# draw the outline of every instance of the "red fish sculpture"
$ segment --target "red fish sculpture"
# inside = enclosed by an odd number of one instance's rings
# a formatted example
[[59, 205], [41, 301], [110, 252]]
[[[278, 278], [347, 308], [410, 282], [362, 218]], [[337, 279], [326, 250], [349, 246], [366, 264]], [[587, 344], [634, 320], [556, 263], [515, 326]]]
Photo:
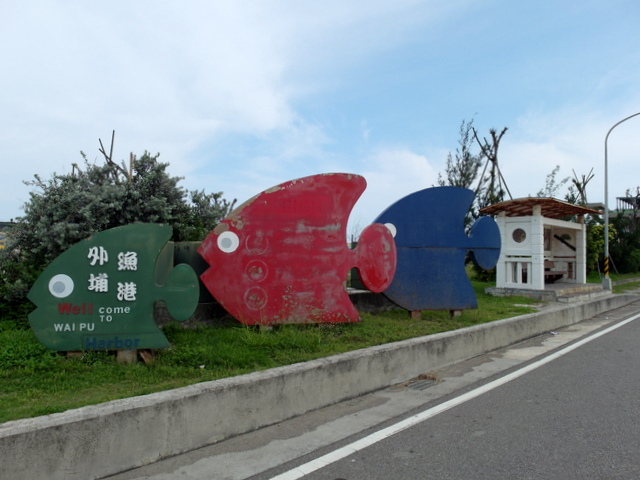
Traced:
[[349, 270], [357, 266], [365, 286], [375, 292], [382, 292], [392, 281], [396, 265], [396, 250], [394, 240], [388, 229], [381, 224], [372, 224], [364, 229], [354, 250], [346, 245], [346, 227], [349, 214], [366, 187], [366, 180], [358, 175], [335, 173], [310, 176], [284, 183], [260, 193], [237, 208], [210, 233], [198, 250], [211, 267], [201, 275], [202, 281], [216, 299], [231, 315], [244, 324], [261, 325], [300, 323], [332, 323], [361, 321], [359, 315], [349, 298], [345, 286]]

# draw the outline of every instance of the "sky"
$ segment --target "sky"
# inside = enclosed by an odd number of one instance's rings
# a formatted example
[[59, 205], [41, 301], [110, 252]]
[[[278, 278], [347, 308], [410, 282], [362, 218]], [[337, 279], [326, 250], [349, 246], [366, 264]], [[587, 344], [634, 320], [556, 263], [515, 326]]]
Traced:
[[[99, 139], [108, 147], [115, 130], [114, 160], [128, 160], [130, 154], [158, 153], [185, 190], [224, 191], [224, 197], [242, 202], [279, 183], [313, 174], [339, 172], [363, 175], [369, 186], [350, 213], [349, 232], [356, 234], [391, 204], [412, 192], [437, 185], [438, 174], [444, 172], [448, 153], [457, 150], [461, 122], [472, 120], [480, 136], [489, 138], [489, 130], [508, 128], [498, 150], [499, 166], [514, 199], [537, 194], [556, 165], [561, 166], [556, 178], [595, 174], [587, 189], [589, 202], [604, 202], [604, 147], [606, 134], [615, 123], [640, 110], [640, 3], [636, 0], [535, 0], [524, 2], [509, 0], [425, 0], [221, 1], [215, 0], [155, 1], [5, 0], [0, 1], [0, 157], [2, 164], [0, 222], [20, 217], [33, 188], [23, 182], [70, 172], [72, 163], [82, 164], [81, 150], [93, 162], [102, 162]], [[617, 126], [608, 137], [609, 206], [615, 208], [615, 198], [640, 185], [640, 115]]]

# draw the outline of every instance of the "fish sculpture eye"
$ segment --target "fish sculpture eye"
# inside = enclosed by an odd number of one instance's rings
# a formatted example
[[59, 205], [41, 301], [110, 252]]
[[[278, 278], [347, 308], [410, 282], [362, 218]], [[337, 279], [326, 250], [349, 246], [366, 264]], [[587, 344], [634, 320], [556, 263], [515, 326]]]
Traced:
[[397, 229], [393, 223], [385, 223], [384, 226], [390, 231], [391, 235], [395, 238], [397, 233]]
[[226, 253], [231, 253], [235, 251], [239, 246], [240, 241], [238, 236], [235, 232], [227, 231], [219, 235], [217, 240], [217, 244], [220, 250]]
[[63, 274], [58, 274], [53, 276], [49, 282], [48, 287], [50, 292], [54, 297], [59, 298], [64, 298], [69, 296], [73, 292], [74, 288], [74, 283], [72, 279], [67, 275]]

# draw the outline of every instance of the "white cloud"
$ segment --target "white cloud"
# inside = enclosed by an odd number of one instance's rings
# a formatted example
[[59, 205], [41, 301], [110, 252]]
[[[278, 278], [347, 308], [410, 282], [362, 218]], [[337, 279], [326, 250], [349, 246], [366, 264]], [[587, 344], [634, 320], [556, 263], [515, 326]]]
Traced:
[[82, 2], [36, 2], [0, 6], [0, 58], [5, 74], [0, 77], [0, 151], [7, 166], [4, 179], [13, 186], [8, 192], [5, 187], [0, 208], [4, 216], [15, 216], [19, 207], [27, 198], [27, 190], [20, 182], [36, 173], [44, 175], [66, 171], [71, 163], [81, 161], [78, 150], [84, 150], [92, 159], [97, 157], [98, 137], [106, 141], [110, 138], [112, 129], [116, 130], [115, 158], [127, 158], [130, 151], [140, 155], [145, 149], [162, 153], [161, 159], [171, 162], [173, 173], [187, 175], [194, 167], [187, 159], [190, 152], [207, 139], [230, 132], [258, 134], [288, 127], [295, 117], [282, 73], [287, 60], [287, 52], [279, 48], [269, 20], [240, 3], [204, 2], [187, 4], [111, 2], [107, 4], [86, 4]]
[[430, 187], [437, 183], [437, 172], [426, 157], [413, 152], [404, 148], [385, 148], [372, 153], [364, 162], [366, 166], [360, 174], [367, 180], [367, 188], [355, 206], [350, 217], [348, 231], [349, 235], [361, 230], [372, 222], [387, 208], [410, 193]]
[[[96, 159], [99, 136], [106, 144], [116, 129], [115, 159], [149, 150], [171, 164], [171, 174], [185, 177], [185, 187], [218, 191], [242, 200], [280, 182], [315, 173], [344, 171], [363, 174], [371, 184], [354, 212], [366, 224], [393, 201], [436, 182], [437, 174], [427, 160], [414, 151], [455, 150], [456, 123], [449, 138], [439, 131], [423, 141], [414, 138], [421, 127], [405, 124], [383, 141], [412, 147], [383, 149], [380, 145], [388, 127], [374, 114], [385, 115], [388, 102], [403, 102], [388, 116], [407, 123], [421, 117], [417, 109], [434, 108], [423, 114], [444, 117], [465, 108], [471, 116], [477, 103], [464, 94], [479, 82], [475, 61], [486, 66], [486, 59], [467, 57], [467, 36], [476, 35], [481, 44], [493, 41], [492, 31], [482, 30], [499, 0], [479, 5], [471, 1], [441, 2], [417, 0], [303, 3], [290, 1], [178, 2], [157, 1], [88, 3], [75, 0], [27, 0], [0, 4], [0, 152], [3, 163], [3, 187], [0, 192], [0, 220], [16, 216], [30, 191], [20, 183], [37, 172], [46, 178], [50, 173], [69, 171], [71, 163], [80, 161], [79, 149]], [[511, 124], [500, 150], [501, 165], [515, 196], [536, 193], [544, 184], [545, 176], [559, 163], [562, 176], [602, 169], [602, 145], [607, 129], [640, 103], [640, 97], [634, 93], [638, 75], [635, 48], [622, 53], [622, 68], [584, 80], [594, 88], [589, 98], [552, 104], [561, 94], [552, 83], [533, 88], [548, 76], [532, 76], [529, 83], [515, 81], [507, 92], [482, 91], [483, 99], [497, 106], [498, 124]], [[631, 175], [637, 162], [638, 138], [630, 122], [616, 129], [610, 143], [612, 192], [640, 183]], [[496, 71], [502, 86], [521, 71], [505, 59]], [[591, 52], [572, 57], [567, 67], [580, 72], [591, 72], [584, 60]], [[527, 101], [525, 87], [550, 94], [548, 104]], [[384, 77], [384, 83], [371, 88], [363, 71]], [[353, 125], [352, 137], [339, 130], [345, 116]], [[340, 100], [350, 95], [362, 98], [361, 104], [342, 105]], [[553, 74], [565, 79], [564, 65], [557, 63]], [[532, 59], [548, 58], [548, 49], [531, 54]], [[439, 104], [436, 97], [455, 98], [454, 104]], [[505, 23], [517, 9], [502, 10]], [[519, 105], [511, 110], [509, 101], [519, 94]], [[595, 177], [593, 199], [598, 200], [595, 187], [603, 179]], [[376, 112], [366, 111], [366, 104], [376, 105]], [[518, 58], [529, 58], [528, 53], [518, 50]], [[566, 48], [552, 58], [565, 57]], [[486, 74], [485, 83], [497, 80]], [[401, 69], [392, 61], [398, 56]], [[330, 112], [322, 107], [334, 103]], [[385, 89], [396, 94], [385, 97]]]
[[[531, 112], [519, 119], [516, 126], [505, 135], [499, 154], [501, 168], [513, 196], [520, 197], [534, 195], [544, 187], [546, 176], [559, 164], [561, 168], [556, 178], [573, 177], [574, 170], [579, 178], [593, 170], [594, 177], [587, 190], [589, 202], [600, 202], [604, 201], [604, 145], [606, 134], [615, 123], [630, 114], [628, 106], [624, 109], [602, 113], [594, 106], [575, 106], [554, 110]], [[640, 116], [615, 127], [608, 140], [609, 173], [609, 204], [613, 208], [616, 196], [623, 196], [626, 189], [640, 185], [638, 165], [640, 157]]]

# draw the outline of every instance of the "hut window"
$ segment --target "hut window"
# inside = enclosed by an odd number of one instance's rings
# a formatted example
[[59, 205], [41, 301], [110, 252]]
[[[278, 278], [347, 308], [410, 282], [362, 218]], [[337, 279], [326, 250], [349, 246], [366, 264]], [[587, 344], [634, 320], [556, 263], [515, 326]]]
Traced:
[[526, 237], [526, 233], [523, 229], [519, 228], [518, 228], [513, 231], [512, 237], [513, 239], [516, 243], [521, 243], [525, 241]]

